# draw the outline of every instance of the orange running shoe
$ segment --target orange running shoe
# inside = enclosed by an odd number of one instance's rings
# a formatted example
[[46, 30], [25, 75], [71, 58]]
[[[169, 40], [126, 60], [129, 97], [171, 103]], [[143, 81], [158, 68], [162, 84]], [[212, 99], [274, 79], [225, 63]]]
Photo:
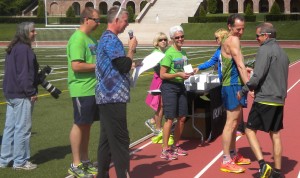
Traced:
[[246, 165], [251, 164], [251, 160], [247, 158], [244, 158], [241, 154], [237, 153], [237, 154], [233, 159], [234, 162], [239, 165]]
[[246, 169], [236, 164], [235, 163], [233, 160], [224, 164], [223, 163], [222, 161], [220, 170], [224, 172], [237, 173], [243, 173], [245, 170]]

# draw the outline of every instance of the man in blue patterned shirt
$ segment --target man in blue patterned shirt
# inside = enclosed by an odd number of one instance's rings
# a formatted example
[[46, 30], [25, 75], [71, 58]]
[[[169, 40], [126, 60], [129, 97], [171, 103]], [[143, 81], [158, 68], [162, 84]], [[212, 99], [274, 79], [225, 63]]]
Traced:
[[130, 79], [129, 72], [131, 68], [134, 52], [137, 45], [137, 41], [135, 37], [131, 38], [128, 45], [128, 53], [126, 54], [122, 43], [117, 35], [123, 32], [128, 25], [128, 12], [124, 9], [114, 5], [108, 12], [107, 16], [108, 26], [106, 31], [102, 35], [97, 50], [96, 71], [97, 83], [95, 92], [97, 105], [98, 105], [101, 124], [100, 139], [98, 150], [98, 178], [109, 178], [109, 166], [112, 159], [115, 165], [116, 173], [118, 178], [124, 178], [129, 177], [129, 135], [127, 127], [126, 107], [130, 97]]

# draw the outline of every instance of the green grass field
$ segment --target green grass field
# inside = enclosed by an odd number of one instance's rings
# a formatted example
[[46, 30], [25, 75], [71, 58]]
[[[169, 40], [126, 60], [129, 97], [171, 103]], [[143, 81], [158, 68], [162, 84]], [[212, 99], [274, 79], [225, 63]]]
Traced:
[[[66, 176], [68, 167], [69, 167], [72, 159], [69, 141], [69, 132], [72, 125], [72, 105], [67, 86], [67, 62], [64, 48], [36, 48], [34, 50], [37, 55], [38, 61], [41, 66], [50, 65], [55, 71], [47, 77], [47, 80], [63, 91], [59, 99], [55, 100], [42, 88], [39, 89], [39, 99], [35, 106], [33, 114], [33, 122], [31, 144], [31, 161], [39, 165], [38, 169], [31, 171], [14, 171], [9, 168], [0, 170], [1, 177], [44, 178], [61, 178]], [[148, 70], [138, 79], [136, 87], [131, 89], [131, 100], [128, 106], [128, 125], [131, 143], [150, 133], [150, 130], [144, 126], [144, 121], [152, 116], [153, 112], [144, 102], [152, 78], [153, 72]], [[194, 48], [186, 48], [190, 62], [194, 67], [208, 59], [214, 52], [217, 47], [196, 47]], [[2, 91], [3, 70], [5, 54], [4, 49], [0, 49], [0, 137], [1, 139], [5, 120], [5, 114], [6, 106]], [[90, 144], [90, 158], [95, 161], [96, 159], [99, 134], [99, 122], [95, 122], [92, 128]], [[291, 61], [299, 60], [300, 49], [285, 49]], [[143, 58], [152, 51], [152, 47], [137, 49], [136, 59]], [[248, 55], [255, 54], [257, 48], [243, 48], [243, 55]]]

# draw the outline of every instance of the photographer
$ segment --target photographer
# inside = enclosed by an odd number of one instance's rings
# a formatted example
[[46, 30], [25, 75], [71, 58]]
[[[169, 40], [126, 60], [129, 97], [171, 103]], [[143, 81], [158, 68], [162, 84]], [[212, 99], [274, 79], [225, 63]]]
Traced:
[[13, 161], [13, 169], [33, 170], [38, 167], [27, 160], [30, 158], [30, 141], [32, 122], [32, 113], [34, 104], [37, 99], [37, 89], [38, 81], [37, 77], [38, 71], [38, 65], [36, 56], [31, 47], [32, 40], [33, 42], [36, 34], [34, 23], [32, 22], [24, 22], [18, 25], [16, 34], [6, 49], [5, 70], [3, 84], [3, 89], [7, 102], [6, 120], [2, 140], [0, 160], [0, 168], [5, 168]]

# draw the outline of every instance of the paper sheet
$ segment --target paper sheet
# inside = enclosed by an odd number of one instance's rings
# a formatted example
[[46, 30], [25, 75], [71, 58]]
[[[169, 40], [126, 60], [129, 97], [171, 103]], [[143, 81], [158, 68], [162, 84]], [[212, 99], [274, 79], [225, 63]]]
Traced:
[[132, 86], [134, 87], [136, 84], [137, 79], [140, 75], [142, 73], [156, 66], [162, 59], [162, 58], [166, 55], [160, 52], [154, 52], [149, 55], [145, 57], [141, 64], [143, 64], [142, 65], [135, 68], [132, 74]]

